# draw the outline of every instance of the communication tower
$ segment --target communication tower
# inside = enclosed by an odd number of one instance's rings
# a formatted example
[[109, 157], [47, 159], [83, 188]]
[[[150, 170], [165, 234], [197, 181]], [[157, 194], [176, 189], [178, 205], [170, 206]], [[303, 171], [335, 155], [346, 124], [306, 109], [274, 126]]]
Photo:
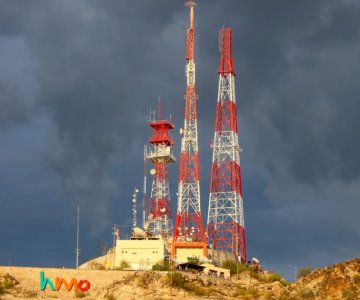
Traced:
[[[186, 66], [185, 71], [187, 83], [185, 97], [185, 108], [184, 127], [182, 131], [180, 167], [180, 175], [178, 189], [178, 199], [176, 223], [174, 229], [174, 236], [172, 246], [172, 258], [179, 260], [178, 249], [191, 248], [200, 250], [202, 255], [206, 256], [206, 242], [201, 215], [200, 205], [199, 166], [197, 116], [197, 99], [195, 83], [194, 40], [194, 12], [195, 2], [189, 1], [184, 4], [190, 9], [190, 25], [187, 31], [186, 38]], [[199, 251], [191, 252], [194, 253], [199, 253]]]
[[168, 165], [176, 161], [176, 160], [172, 152], [173, 140], [169, 134], [169, 130], [175, 129], [171, 121], [172, 120], [161, 119], [160, 102], [159, 100], [158, 114], [157, 118], [150, 114], [149, 125], [153, 130], [152, 136], [149, 141], [152, 145], [151, 149], [146, 154], [147, 159], [153, 163], [154, 167], [150, 172], [153, 177], [148, 214], [147, 223], [148, 224], [147, 231], [155, 236], [161, 236], [165, 239], [172, 235], [173, 230], [172, 217], [168, 176]]
[[220, 65], [218, 70], [219, 78], [219, 82], [214, 139], [212, 143], [213, 154], [207, 226], [207, 231], [208, 243], [213, 245], [214, 249], [221, 250], [234, 253], [245, 264], [247, 260], [243, 205], [243, 199], [240, 164], [240, 155], [238, 137], [238, 126], [236, 109], [235, 86], [235, 73], [233, 68], [232, 49], [232, 32], [231, 28], [225, 28], [220, 31], [220, 50], [221, 54]]

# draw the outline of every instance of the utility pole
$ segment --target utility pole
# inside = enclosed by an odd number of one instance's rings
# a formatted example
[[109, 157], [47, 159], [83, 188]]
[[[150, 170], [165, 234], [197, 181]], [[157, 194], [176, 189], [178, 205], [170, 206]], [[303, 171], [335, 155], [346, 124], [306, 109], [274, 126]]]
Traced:
[[298, 270], [297, 266], [289, 265], [289, 267], [294, 269], [294, 283], [297, 279], [297, 276]]
[[120, 225], [118, 224], [113, 224], [112, 227], [113, 233], [112, 231], [113, 236], [113, 240], [112, 257], [112, 269], [116, 268], [115, 267], [115, 263], [116, 247], [116, 240], [119, 239], [120, 239]]
[[79, 205], [78, 203], [77, 210], [77, 225], [76, 242], [76, 246], [77, 244], [75, 252], [76, 254], [76, 269], [78, 269], [79, 265], [79, 256], [80, 252], [79, 245]]

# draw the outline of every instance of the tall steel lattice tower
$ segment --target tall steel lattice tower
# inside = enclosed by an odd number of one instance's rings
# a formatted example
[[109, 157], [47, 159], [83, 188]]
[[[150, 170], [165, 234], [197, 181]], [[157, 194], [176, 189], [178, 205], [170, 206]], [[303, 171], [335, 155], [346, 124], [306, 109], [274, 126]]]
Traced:
[[197, 117], [197, 98], [195, 84], [194, 42], [194, 12], [195, 2], [189, 1], [184, 4], [190, 9], [190, 28], [188, 28], [186, 38], [186, 60], [187, 62], [185, 71], [187, 83], [185, 98], [185, 113], [183, 135], [181, 142], [180, 174], [178, 190], [178, 201], [176, 222], [174, 230], [174, 237], [172, 247], [172, 257], [178, 256], [177, 251], [178, 248], [198, 248], [202, 249], [202, 255], [206, 255], [206, 242], [201, 215], [200, 204], [199, 167], [198, 142]]
[[172, 152], [173, 141], [169, 133], [174, 127], [170, 120], [161, 119], [160, 103], [159, 101], [158, 118], [150, 116], [149, 125], [154, 130], [149, 141], [152, 145], [152, 149], [147, 154], [147, 159], [151, 161], [154, 165], [154, 168], [150, 171], [153, 177], [148, 216], [148, 224], [147, 231], [155, 236], [161, 236], [165, 239], [172, 236], [173, 228], [168, 176], [168, 164], [175, 162], [176, 160]]
[[232, 30], [229, 28], [225, 28], [220, 31], [220, 50], [221, 54], [220, 65], [218, 70], [219, 78], [218, 95], [214, 139], [212, 143], [213, 154], [208, 215], [207, 226], [208, 243], [213, 245], [214, 249], [231, 252], [240, 257], [241, 261], [246, 263], [247, 259], [243, 207], [242, 184], [241, 180], [239, 142], [238, 141], [238, 128], [236, 108], [235, 87], [235, 73], [233, 68], [232, 49]]

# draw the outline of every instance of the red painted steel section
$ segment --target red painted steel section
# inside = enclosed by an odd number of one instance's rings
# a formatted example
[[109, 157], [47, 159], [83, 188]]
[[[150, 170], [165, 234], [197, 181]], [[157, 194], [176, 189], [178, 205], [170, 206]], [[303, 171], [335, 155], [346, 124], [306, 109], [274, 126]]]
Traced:
[[238, 127], [237, 118], [236, 105], [233, 101], [229, 100], [223, 103], [219, 102], [217, 103], [216, 120], [215, 130], [218, 132], [225, 131], [233, 131], [237, 133], [238, 133]]
[[195, 29], [191, 28], [187, 30], [186, 41], [186, 60], [193, 60], [194, 58], [194, 30]]
[[220, 65], [218, 69], [218, 73], [223, 75], [227, 74], [231, 74], [235, 75], [234, 69], [233, 68], [232, 47], [232, 29], [230, 28], [225, 28], [220, 30], [220, 48], [221, 54]]
[[[158, 120], [153, 120], [149, 122], [149, 126], [153, 128], [153, 132], [149, 142], [156, 147], [165, 145], [171, 147], [174, 142], [168, 131], [174, 129], [174, 125], [168, 120], [161, 120], [161, 108], [159, 102], [158, 113]], [[165, 215], [170, 219], [172, 218], [171, 204], [170, 200], [169, 195], [165, 195], [165, 197], [160, 193], [156, 193], [156, 195], [160, 195], [160, 198], [151, 197], [148, 210], [148, 218], [151, 219], [161, 217]], [[155, 174], [152, 181], [163, 182], [168, 182], [168, 162], [165, 160], [157, 160], [153, 162], [154, 164]]]

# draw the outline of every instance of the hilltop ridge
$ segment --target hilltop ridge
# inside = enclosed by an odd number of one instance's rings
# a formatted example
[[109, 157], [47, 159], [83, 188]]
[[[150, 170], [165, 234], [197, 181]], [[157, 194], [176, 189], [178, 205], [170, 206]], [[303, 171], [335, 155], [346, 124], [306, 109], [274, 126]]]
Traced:
[[[9, 267], [0, 267], [0, 299], [74, 299], [78, 298], [89, 299], [106, 299], [110, 300], [119, 299], [171, 299], [186, 298], [190, 300], [201, 299], [252, 299], [267, 300], [274, 299], [289, 300], [312, 299], [316, 300], [331, 299], [340, 299], [353, 300], [360, 299], [360, 257], [351, 260], [335, 264], [326, 268], [315, 270], [308, 275], [291, 284], [286, 282], [283, 278], [274, 273], [268, 272], [259, 275], [249, 271], [242, 272], [237, 280], [235, 275], [229, 280], [198, 275], [187, 272], [178, 272], [172, 273], [164, 272], [142, 271], [92, 270], [59, 269], [51, 268]], [[74, 278], [78, 280], [85, 279], [91, 282], [91, 288], [86, 292], [67, 291], [63, 287], [58, 291], [52, 291], [48, 288], [44, 291], [40, 291], [39, 274], [43, 270], [46, 276], [53, 280], [57, 277], [61, 277], [67, 280]]]

